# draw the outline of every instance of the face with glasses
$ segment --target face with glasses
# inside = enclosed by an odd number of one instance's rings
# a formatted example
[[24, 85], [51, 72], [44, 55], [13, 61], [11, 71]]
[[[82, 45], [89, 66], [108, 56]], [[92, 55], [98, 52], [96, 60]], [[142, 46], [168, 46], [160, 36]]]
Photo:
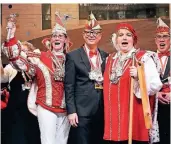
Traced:
[[170, 36], [168, 32], [160, 32], [162, 33], [157, 33], [155, 38], [155, 42], [157, 46], [157, 49], [161, 52], [165, 52], [169, 50], [170, 48]]
[[83, 33], [83, 37], [85, 41], [86, 44], [91, 46], [92, 45], [97, 45], [101, 39], [102, 33], [101, 35], [101, 30], [91, 30], [85, 29]]
[[51, 42], [52, 48], [54, 51], [58, 51], [64, 48], [64, 47], [66, 40], [66, 35], [62, 33], [58, 32], [56, 33], [54, 33], [51, 38]]

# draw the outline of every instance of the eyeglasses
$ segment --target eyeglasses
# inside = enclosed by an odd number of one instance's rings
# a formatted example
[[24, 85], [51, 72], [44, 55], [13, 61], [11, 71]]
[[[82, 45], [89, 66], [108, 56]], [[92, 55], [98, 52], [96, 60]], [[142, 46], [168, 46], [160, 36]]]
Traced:
[[170, 35], [158, 35], [155, 37], [159, 40], [163, 39], [166, 40], [170, 38]]
[[61, 34], [57, 34], [59, 35], [55, 34], [51, 36], [54, 38], [58, 38], [61, 39], [65, 37], [65, 35]]
[[92, 33], [92, 36], [96, 37], [97, 35], [101, 33], [101, 31], [84, 31], [84, 34], [87, 36], [91, 36]]

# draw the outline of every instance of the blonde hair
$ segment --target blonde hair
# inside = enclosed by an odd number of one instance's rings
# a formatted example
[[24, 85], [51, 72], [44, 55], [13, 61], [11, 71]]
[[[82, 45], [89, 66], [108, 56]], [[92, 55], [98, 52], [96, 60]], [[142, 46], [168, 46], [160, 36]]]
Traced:
[[34, 51], [36, 48], [30, 43], [26, 41], [20, 43], [22, 44], [22, 45], [27, 47], [28, 49], [28, 51]]

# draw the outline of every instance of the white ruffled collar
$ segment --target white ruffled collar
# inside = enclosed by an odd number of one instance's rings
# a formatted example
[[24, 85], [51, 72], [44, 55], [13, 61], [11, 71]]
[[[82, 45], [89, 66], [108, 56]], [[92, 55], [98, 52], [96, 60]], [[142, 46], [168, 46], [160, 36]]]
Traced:
[[[125, 60], [131, 58], [132, 57], [132, 53], [136, 51], [137, 50], [133, 47], [125, 56], [123, 59]], [[113, 59], [115, 59], [122, 56], [121, 51], [119, 51], [114, 55]]]

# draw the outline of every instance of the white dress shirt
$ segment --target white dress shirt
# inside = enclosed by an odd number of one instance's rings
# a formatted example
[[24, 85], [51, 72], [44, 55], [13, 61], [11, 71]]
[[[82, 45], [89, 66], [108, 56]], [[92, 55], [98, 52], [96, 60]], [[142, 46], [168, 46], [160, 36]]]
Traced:
[[[94, 66], [98, 66], [96, 65], [97, 63], [96, 64], [97, 59], [97, 55], [93, 55], [93, 57], [91, 58], [89, 57], [89, 53], [90, 51], [86, 44], [85, 43], [85, 47], [87, 55], [89, 59], [91, 59], [92, 62]], [[102, 64], [101, 54], [100, 57], [100, 64]]]

